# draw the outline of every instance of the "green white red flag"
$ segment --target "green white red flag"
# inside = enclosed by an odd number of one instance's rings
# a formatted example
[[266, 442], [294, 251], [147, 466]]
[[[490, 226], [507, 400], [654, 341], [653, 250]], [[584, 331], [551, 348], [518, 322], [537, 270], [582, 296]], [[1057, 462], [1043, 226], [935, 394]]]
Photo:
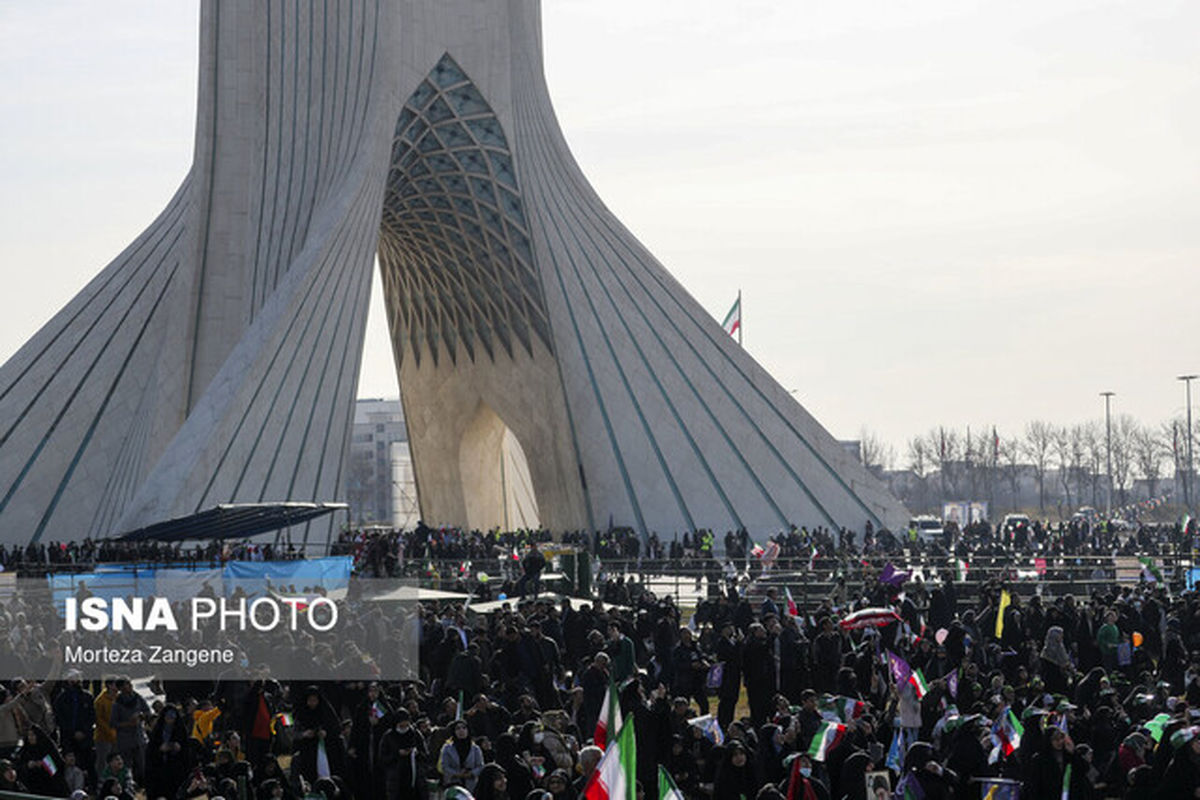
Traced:
[[619, 732], [623, 726], [618, 694], [615, 686], [610, 677], [609, 685], [606, 691], [600, 716], [597, 721], [593, 739], [595, 746], [605, 750], [610, 732]]
[[633, 718], [622, 726], [618, 735], [608, 748], [588, 782], [583, 795], [586, 800], [636, 800], [636, 745]]
[[923, 698], [928, 691], [928, 685], [920, 669], [913, 671], [909, 677], [909, 683], [915, 688], [917, 699]]
[[671, 776], [664, 767], [660, 765], [658, 772], [659, 793], [658, 791], [659, 800], [685, 800], [683, 793], [678, 789]]
[[830, 721], [824, 721], [814, 734], [808, 752], [809, 756], [815, 761], [823, 762], [829, 752], [835, 748], [845, 735], [846, 725]]
[[741, 325], [741, 298], [739, 292], [739, 296], [721, 323], [726, 333], [732, 336], [736, 334]]

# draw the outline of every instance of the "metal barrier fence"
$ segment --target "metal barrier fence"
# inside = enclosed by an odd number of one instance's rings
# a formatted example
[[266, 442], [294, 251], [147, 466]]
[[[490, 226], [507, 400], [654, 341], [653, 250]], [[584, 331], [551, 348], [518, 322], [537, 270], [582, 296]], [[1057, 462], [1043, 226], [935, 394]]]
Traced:
[[[760, 598], [770, 586], [789, 590], [797, 602], [810, 608], [831, 595], [843, 579], [845, 596], [852, 599], [863, 594], [868, 582], [875, 583], [880, 566], [888, 562], [930, 587], [951, 580], [961, 601], [977, 598], [983, 585], [998, 578], [1022, 598], [1040, 594], [1048, 598], [1071, 595], [1081, 599], [1117, 586], [1136, 585], [1144, 581], [1163, 582], [1176, 591], [1193, 586], [1196, 561], [1189, 555], [1154, 555], [1148, 567], [1134, 555], [1101, 556], [977, 555], [966, 562], [964, 575], [956, 559], [916, 554], [872, 560], [868, 567], [861, 560], [828, 558], [779, 560], [768, 570], [755, 558], [729, 566], [714, 559], [603, 561], [593, 567], [591, 596], [620, 604], [625, 596], [616, 583], [633, 584], [661, 596], [671, 595], [679, 605], [690, 605], [724, 591], [734, 580], [750, 586], [749, 595]], [[480, 572], [486, 574], [491, 599], [497, 599], [504, 581], [515, 581], [521, 572], [519, 562], [490, 559], [486, 561], [413, 561], [405, 567], [424, 587], [452, 591], [475, 590]], [[573, 590], [578, 578], [555, 571], [561, 566], [554, 563], [541, 587], [542, 593], [582, 595]]]

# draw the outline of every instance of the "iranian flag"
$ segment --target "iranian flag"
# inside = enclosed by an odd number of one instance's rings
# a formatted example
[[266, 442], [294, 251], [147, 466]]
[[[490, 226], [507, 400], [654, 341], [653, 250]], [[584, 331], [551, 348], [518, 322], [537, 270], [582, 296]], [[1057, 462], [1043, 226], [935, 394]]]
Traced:
[[606, 750], [585, 788], [584, 795], [585, 800], [636, 800], [636, 746], [634, 728], [634, 720], [632, 718], [621, 727], [618, 736]]
[[799, 616], [797, 603], [794, 600], [789, 588], [785, 587], [785, 590], [787, 602], [787, 613], [794, 618]]
[[969, 570], [969, 566], [968, 562], [962, 559], [955, 559], [956, 575], [956, 579], [959, 583], [965, 581]]
[[846, 725], [830, 721], [824, 721], [813, 736], [808, 752], [809, 756], [815, 761], [824, 761], [827, 754], [837, 746], [845, 735]]
[[606, 691], [602, 709], [596, 725], [593, 739], [595, 746], [605, 749], [607, 745], [609, 731], [616, 732], [622, 730], [622, 718], [616, 688], [610, 677], [609, 685]]
[[731, 336], [735, 335], [741, 326], [741, 297], [739, 291], [739, 296], [723, 320], [722, 325], [725, 331]]
[[1138, 559], [1142, 566], [1142, 575], [1146, 581], [1152, 583], [1161, 582], [1163, 578], [1161, 571], [1156, 566], [1153, 558], [1139, 556]]
[[917, 669], [912, 672], [908, 679], [909, 683], [914, 687], [918, 699], [924, 698], [928, 691], [928, 685], [921, 670]]
[[659, 765], [658, 776], [659, 791], [658, 795], [660, 800], [685, 800], [683, 793], [678, 789], [671, 776], [664, 767]]

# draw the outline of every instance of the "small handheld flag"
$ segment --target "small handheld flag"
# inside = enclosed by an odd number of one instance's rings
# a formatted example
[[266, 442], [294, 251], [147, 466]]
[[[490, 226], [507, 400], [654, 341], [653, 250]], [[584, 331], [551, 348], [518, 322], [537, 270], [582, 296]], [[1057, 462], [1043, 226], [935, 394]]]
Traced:
[[42, 767], [50, 776], [54, 776], [59, 771], [51, 755], [46, 755], [41, 761], [40, 763]]
[[845, 735], [846, 725], [830, 721], [824, 721], [813, 736], [808, 752], [809, 756], [815, 761], [823, 762], [829, 752], [835, 749]]
[[658, 771], [659, 795], [660, 800], [685, 800], [683, 794], [678, 788], [674, 782], [669, 772], [661, 764]]

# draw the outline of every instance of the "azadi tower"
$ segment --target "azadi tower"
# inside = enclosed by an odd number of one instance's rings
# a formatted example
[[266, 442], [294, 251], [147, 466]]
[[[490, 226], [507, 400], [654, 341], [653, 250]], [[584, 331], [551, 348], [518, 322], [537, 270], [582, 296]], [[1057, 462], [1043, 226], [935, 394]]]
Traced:
[[[378, 255], [423, 517], [430, 522], [488, 527], [502, 523], [507, 465], [519, 450], [542, 524], [554, 530], [624, 526], [668, 536], [689, 529], [746, 527], [759, 536], [796, 525], [899, 526], [904, 508], [736, 343], [604, 206], [571, 156], [552, 109], [543, 72], [538, 0], [317, 0], [311, 3], [206, 1], [201, 14], [199, 103], [193, 167], [159, 217], [0, 369], [0, 541], [21, 542], [115, 535], [224, 504], [338, 500], [345, 494], [350, 426], [374, 261]], [[340, 520], [327, 516], [304, 533], [323, 539]]]

